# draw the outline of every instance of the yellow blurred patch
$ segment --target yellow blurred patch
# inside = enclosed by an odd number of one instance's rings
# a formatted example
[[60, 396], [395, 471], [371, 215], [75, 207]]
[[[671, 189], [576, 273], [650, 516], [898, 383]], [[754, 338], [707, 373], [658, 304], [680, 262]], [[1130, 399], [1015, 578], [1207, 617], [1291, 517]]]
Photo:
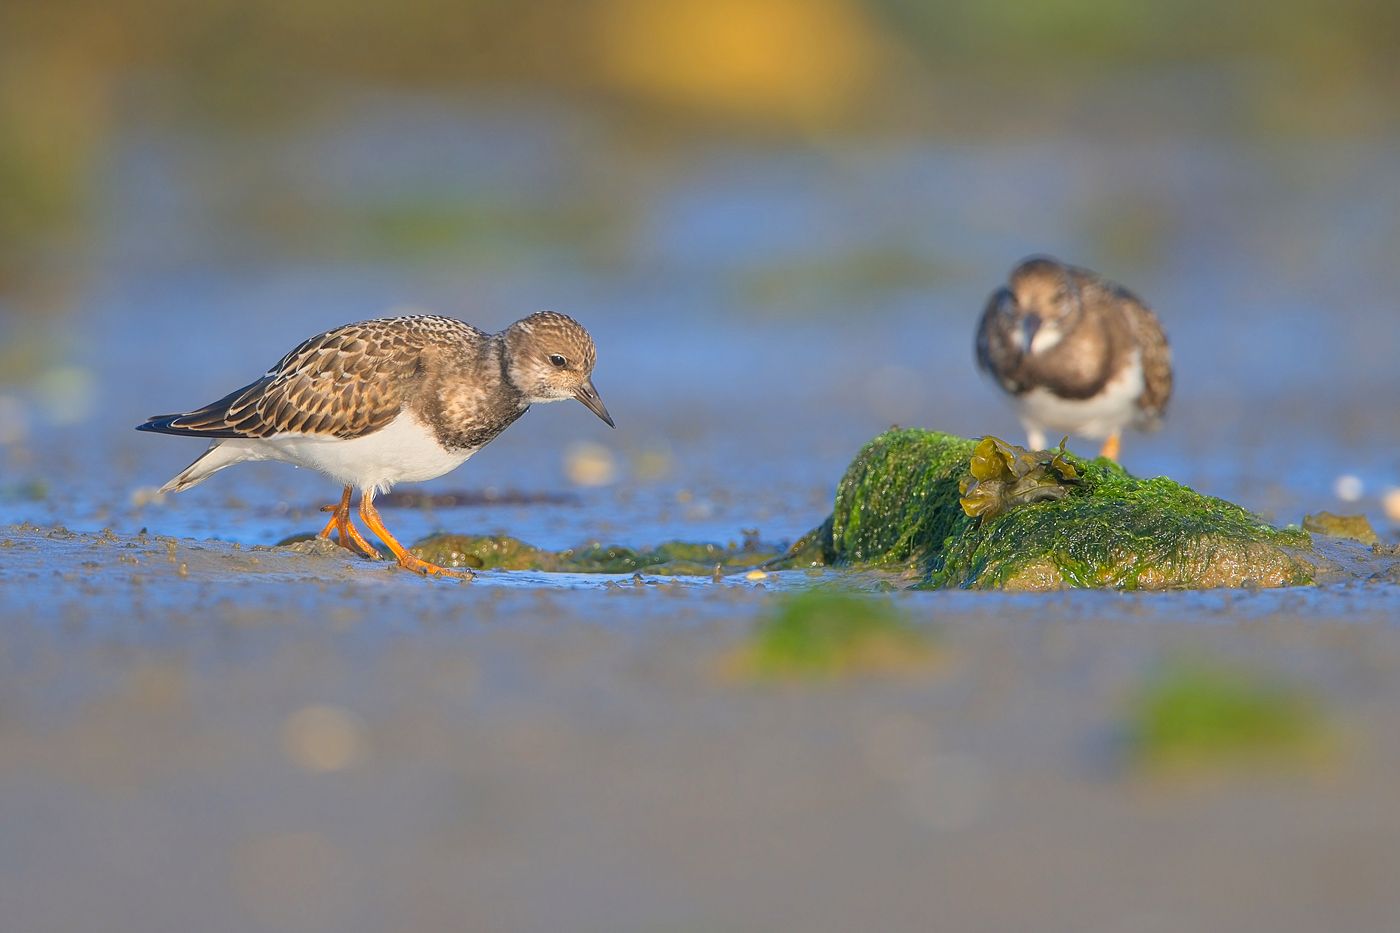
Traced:
[[602, 71], [619, 89], [659, 99], [759, 119], [785, 119], [818, 124], [838, 116], [852, 104], [871, 76], [877, 43], [873, 26], [855, 3], [844, 0], [606, 0], [599, 6], [598, 35]]

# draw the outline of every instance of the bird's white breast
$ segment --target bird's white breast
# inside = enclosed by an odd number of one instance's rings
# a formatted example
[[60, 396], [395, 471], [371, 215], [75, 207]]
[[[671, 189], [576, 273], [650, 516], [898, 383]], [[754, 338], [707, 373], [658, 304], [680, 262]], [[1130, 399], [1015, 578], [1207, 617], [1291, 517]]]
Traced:
[[224, 443], [247, 448], [246, 459], [274, 459], [319, 471], [341, 483], [383, 492], [400, 482], [418, 482], [444, 475], [459, 466], [480, 448], [447, 450], [438, 441], [429, 427], [419, 422], [405, 409], [387, 426], [371, 434], [351, 439], [341, 439], [303, 435], [286, 435], [263, 439], [233, 440]]
[[1029, 352], [1032, 356], [1043, 354], [1061, 342], [1064, 336], [1057, 322], [1047, 322], [1037, 330], [1030, 341]]
[[1087, 399], [1066, 399], [1055, 395], [1044, 387], [1037, 387], [1015, 399], [1018, 412], [1029, 433], [1041, 430], [1100, 439], [1137, 421], [1141, 414], [1137, 401], [1146, 390], [1140, 352], [1135, 350], [1126, 365], [1108, 381], [1097, 395]]

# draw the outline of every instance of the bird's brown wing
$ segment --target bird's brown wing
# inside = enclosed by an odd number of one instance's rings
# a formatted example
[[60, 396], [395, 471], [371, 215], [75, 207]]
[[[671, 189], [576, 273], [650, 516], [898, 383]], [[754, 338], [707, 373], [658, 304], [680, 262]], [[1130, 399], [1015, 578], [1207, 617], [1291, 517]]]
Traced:
[[1013, 316], [1005, 310], [1007, 303], [1013, 301], [1009, 289], [1001, 288], [991, 295], [978, 324], [975, 348], [978, 367], [995, 378], [1007, 392], [1017, 394], [1025, 390], [1021, 352], [1010, 334]]
[[1072, 272], [1081, 289], [1086, 301], [1099, 300], [1110, 302], [1120, 308], [1132, 344], [1140, 349], [1145, 388], [1138, 402], [1145, 421], [1140, 427], [1154, 430], [1159, 424], [1173, 390], [1173, 376], [1170, 349], [1167, 338], [1155, 313], [1135, 294], [1123, 286], [1087, 269], [1074, 268]]
[[1138, 404], [1153, 427], [1157, 424], [1165, 410], [1173, 390], [1173, 375], [1170, 349], [1167, 338], [1156, 315], [1135, 298], [1124, 302], [1123, 307], [1137, 343], [1141, 350], [1141, 361], [1145, 386]]
[[294, 349], [258, 381], [194, 412], [152, 418], [139, 429], [165, 433], [222, 438], [263, 438], [290, 433], [347, 439], [371, 434], [393, 421], [422, 377], [425, 353], [451, 342], [485, 336], [471, 327], [451, 319], [426, 316], [378, 320], [348, 325], [314, 337]]

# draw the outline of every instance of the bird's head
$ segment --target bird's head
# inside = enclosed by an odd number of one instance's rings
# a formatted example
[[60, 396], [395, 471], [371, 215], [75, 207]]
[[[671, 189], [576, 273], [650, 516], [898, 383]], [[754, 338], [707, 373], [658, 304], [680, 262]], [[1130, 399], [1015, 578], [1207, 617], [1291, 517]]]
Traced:
[[1067, 266], [1049, 257], [1037, 256], [1024, 261], [1012, 273], [1002, 299], [1002, 312], [1012, 316], [1015, 339], [1023, 354], [1032, 355], [1044, 352], [1055, 346], [1076, 323], [1082, 307], [1079, 289]]
[[529, 404], [550, 402], [574, 398], [581, 402], [611, 427], [613, 422], [591, 381], [591, 374], [596, 361], [596, 348], [586, 329], [571, 318], [555, 312], [540, 311], [514, 323], [503, 334], [507, 358], [506, 375], [511, 384], [522, 393]]

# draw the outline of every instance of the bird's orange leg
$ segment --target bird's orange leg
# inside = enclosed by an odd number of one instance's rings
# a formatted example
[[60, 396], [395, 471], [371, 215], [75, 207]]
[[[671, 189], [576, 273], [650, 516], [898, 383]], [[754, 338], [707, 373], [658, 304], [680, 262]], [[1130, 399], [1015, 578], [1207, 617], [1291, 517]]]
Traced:
[[347, 516], [346, 526], [351, 539], [363, 552], [366, 556], [376, 560], [384, 559], [379, 549], [374, 546], [363, 537], [353, 523], [349, 521]]
[[1109, 435], [1099, 453], [1099, 457], [1105, 457], [1116, 462], [1119, 460], [1121, 443], [1120, 444], [1121, 432], [1118, 430], [1114, 430]]
[[376, 558], [380, 557], [379, 552], [363, 538], [350, 520], [350, 503], [353, 486], [347, 485], [344, 490], [342, 498], [338, 506], [326, 506], [321, 510], [334, 513], [327, 525], [318, 536], [329, 541], [332, 528], [338, 532], [338, 545], [354, 552], [358, 548], [363, 555]]
[[470, 580], [475, 576], [470, 570], [444, 568], [415, 557], [396, 539], [388, 532], [372, 502], [373, 496], [373, 489], [366, 489], [361, 495], [359, 513], [366, 526], [388, 545], [401, 566], [426, 576], [440, 575]]
[[318, 537], [329, 540], [331, 531], [335, 529], [341, 532], [339, 542], [341, 546], [348, 547], [348, 543], [344, 528], [348, 524], [350, 503], [352, 492], [352, 486], [347, 485], [344, 489], [342, 498], [338, 506], [324, 506], [320, 511], [333, 513], [330, 520]]

